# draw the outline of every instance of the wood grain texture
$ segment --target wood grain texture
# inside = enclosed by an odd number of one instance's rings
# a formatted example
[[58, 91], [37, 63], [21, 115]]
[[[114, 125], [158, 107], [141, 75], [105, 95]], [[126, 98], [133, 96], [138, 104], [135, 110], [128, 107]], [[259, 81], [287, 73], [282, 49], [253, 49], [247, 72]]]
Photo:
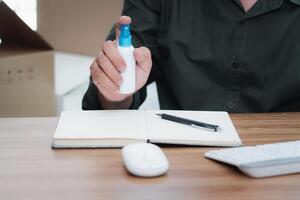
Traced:
[[[10, 119], [0, 119], [0, 199], [7, 200], [16, 199], [29, 200], [41, 199], [45, 200], [62, 199], [83, 199], [87, 200], [94, 199], [173, 199], [240, 199], [300, 199], [300, 174], [261, 179], [252, 179], [242, 174], [235, 168], [203, 158], [204, 152], [216, 148], [206, 147], [176, 147], [164, 146], [163, 149], [170, 161], [170, 169], [167, 175], [162, 177], [146, 179], [130, 176], [123, 167], [119, 149], [54, 150], [50, 148], [52, 138], [58, 119], [54, 118], [12, 118]], [[231, 116], [244, 144], [251, 145], [300, 139], [300, 113], [274, 113], [272, 114], [235, 114]]]

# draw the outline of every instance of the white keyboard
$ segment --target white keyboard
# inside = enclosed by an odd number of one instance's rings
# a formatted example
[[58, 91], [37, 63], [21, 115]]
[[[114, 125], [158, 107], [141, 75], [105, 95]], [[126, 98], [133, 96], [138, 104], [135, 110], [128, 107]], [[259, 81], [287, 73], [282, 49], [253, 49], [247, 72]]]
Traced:
[[300, 140], [298, 141], [294, 141], [253, 146], [231, 148], [222, 150], [218, 150], [210, 151], [205, 153], [205, 157], [226, 163], [237, 167], [244, 173], [252, 177], [257, 177], [255, 178], [274, 176], [295, 173], [300, 173]]

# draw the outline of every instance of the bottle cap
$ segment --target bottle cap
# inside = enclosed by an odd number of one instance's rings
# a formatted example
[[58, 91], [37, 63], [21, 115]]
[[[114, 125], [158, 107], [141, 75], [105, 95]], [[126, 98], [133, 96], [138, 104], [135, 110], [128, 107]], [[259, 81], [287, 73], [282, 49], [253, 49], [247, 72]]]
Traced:
[[124, 47], [128, 47], [132, 45], [131, 35], [130, 30], [130, 24], [122, 24], [120, 27], [120, 33], [119, 42], [119, 46]]

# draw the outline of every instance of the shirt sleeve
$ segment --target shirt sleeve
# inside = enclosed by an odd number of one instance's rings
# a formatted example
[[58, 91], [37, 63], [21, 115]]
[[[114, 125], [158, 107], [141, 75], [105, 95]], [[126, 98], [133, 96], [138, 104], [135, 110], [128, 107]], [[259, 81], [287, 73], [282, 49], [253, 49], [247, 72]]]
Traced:
[[[161, 9], [162, 5], [162, 0], [125, 0], [123, 7], [122, 15], [126, 15], [132, 17], [131, 29], [133, 45], [136, 48], [144, 46], [150, 49], [152, 57], [153, 64], [152, 68], [147, 84], [134, 94], [133, 102], [130, 109], [138, 109], [139, 107], [144, 101], [146, 97], [146, 86], [155, 80], [157, 76], [156, 63], [159, 63], [159, 53], [156, 41], [156, 36], [159, 28], [160, 14]], [[90, 78], [89, 86], [83, 98], [82, 103], [82, 110], [99, 110], [103, 109], [98, 98], [98, 90]], [[113, 27], [106, 40], [115, 40], [115, 28]]]

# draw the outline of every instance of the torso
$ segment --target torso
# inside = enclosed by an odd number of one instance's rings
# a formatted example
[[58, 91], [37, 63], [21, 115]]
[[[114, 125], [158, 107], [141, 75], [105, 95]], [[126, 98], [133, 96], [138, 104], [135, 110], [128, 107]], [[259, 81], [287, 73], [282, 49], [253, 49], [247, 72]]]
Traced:
[[220, 0], [196, 0], [192, 1], [166, 0], [162, 9], [161, 24], [157, 39], [158, 46], [160, 50], [162, 59], [158, 69], [164, 77], [158, 81], [158, 88], [162, 109], [222, 110], [233, 112], [261, 112], [284, 111], [300, 111], [300, 7], [289, 1], [277, 0], [259, 0], [246, 14], [236, 1]]

